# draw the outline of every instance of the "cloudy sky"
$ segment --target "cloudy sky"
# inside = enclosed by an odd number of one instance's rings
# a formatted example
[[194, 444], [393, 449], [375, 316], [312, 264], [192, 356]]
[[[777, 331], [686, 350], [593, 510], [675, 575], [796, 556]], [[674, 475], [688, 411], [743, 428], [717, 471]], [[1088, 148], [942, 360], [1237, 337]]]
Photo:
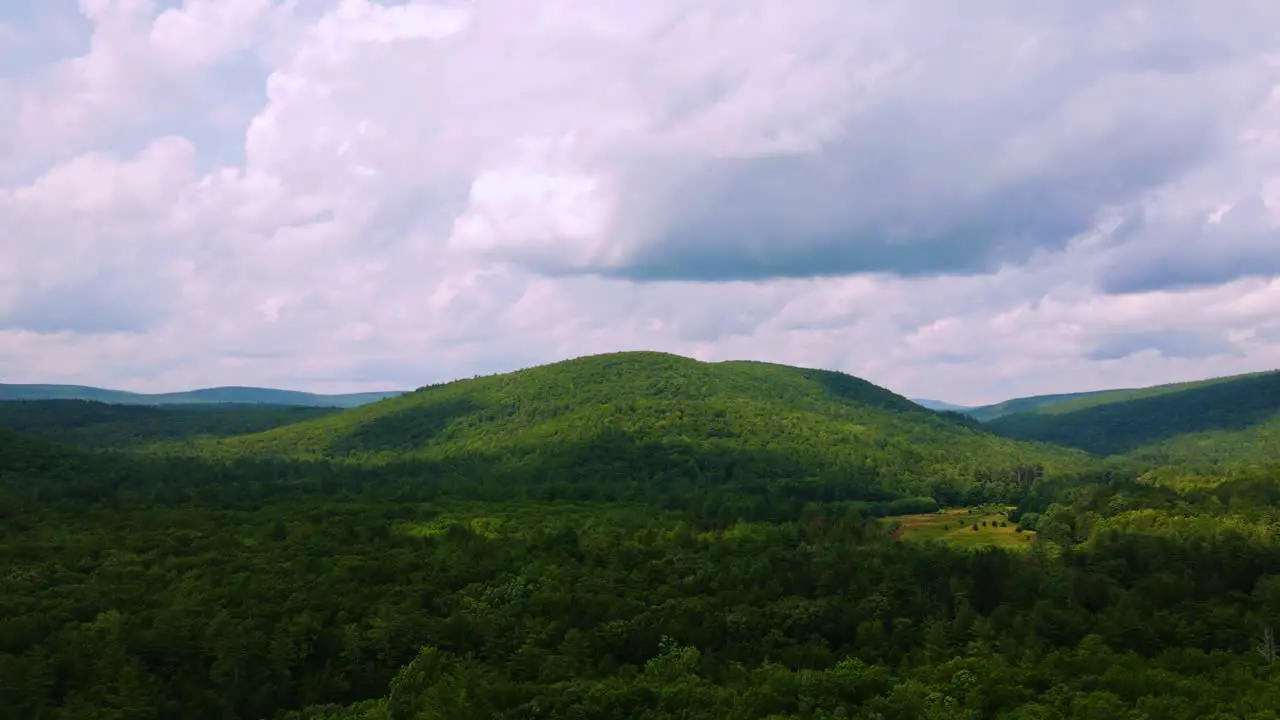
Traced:
[[1270, 0], [1205, 1], [843, 0], [284, 0], [11, 0], [0, 3], [0, 381], [86, 383], [148, 392], [237, 383], [326, 391], [399, 388], [617, 349], [661, 349], [709, 360], [754, 359], [845, 370], [909, 395], [972, 404], [1035, 393], [1147, 384], [1280, 367], [1280, 4]]

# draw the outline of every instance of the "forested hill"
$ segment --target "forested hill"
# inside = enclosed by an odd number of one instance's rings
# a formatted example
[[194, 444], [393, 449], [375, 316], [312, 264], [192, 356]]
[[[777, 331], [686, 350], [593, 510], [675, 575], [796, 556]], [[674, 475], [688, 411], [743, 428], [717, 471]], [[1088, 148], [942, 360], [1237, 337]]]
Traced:
[[252, 433], [320, 417], [335, 412], [338, 408], [282, 406], [222, 403], [149, 406], [143, 405], [117, 405], [81, 400], [27, 400], [23, 401], [0, 401], [0, 427], [79, 447], [123, 449], [164, 440], [187, 440], [204, 437], [220, 437]]
[[1011, 441], [980, 430], [962, 418], [935, 413], [885, 389], [846, 374], [754, 362], [705, 363], [673, 355], [641, 352], [590, 356], [516, 372], [425, 387], [405, 396], [258, 434], [199, 443], [198, 452], [226, 457], [272, 456], [349, 459], [364, 462], [436, 462], [443, 472], [540, 482], [539, 478], [645, 481], [695, 478], [708, 484], [780, 480], [826, 487], [876, 488], [891, 496], [916, 494], [955, 499], [990, 477], [1008, 478], [1017, 468], [1038, 465], [1051, 470], [1078, 466], [1083, 458], [1072, 451]]
[[1207, 387], [1222, 383], [1232, 383], [1268, 373], [1250, 373], [1240, 375], [1177, 383], [1172, 383], [1140, 388], [1130, 388], [1032, 396], [1012, 399], [991, 405], [959, 409], [965, 414], [981, 422], [988, 422], [1011, 415], [1024, 413], [1053, 414], [1069, 413], [1096, 406], [1154, 397]]
[[[969, 418], [926, 410], [886, 390], [847, 375], [756, 363], [704, 363], [652, 352], [593, 357], [422, 389], [409, 395], [249, 435], [217, 439], [180, 440], [126, 452], [70, 448], [0, 428], [0, 720], [95, 718], [166, 720], [318, 720], [642, 718], [774, 718], [784, 720], [959, 718], [1123, 718], [1271, 720], [1280, 704], [1280, 503], [1278, 475], [1253, 470], [1202, 484], [1165, 484], [1073, 451], [994, 436]], [[147, 426], [133, 412], [96, 429]], [[928, 516], [939, 504], [972, 506]]]
[[146, 394], [74, 385], [32, 384], [0, 384], [0, 401], [65, 400], [81, 400], [120, 405], [182, 405], [222, 403], [309, 407], [355, 407], [401, 394], [401, 391], [372, 392], [326, 395], [287, 390], [247, 387], [219, 387], [172, 393]]
[[0, 472], [13, 472], [37, 469], [47, 469], [59, 464], [75, 463], [81, 459], [79, 455], [48, 441], [25, 434], [0, 428]]
[[967, 408], [961, 411], [966, 415], [980, 422], [989, 422], [1005, 416], [1020, 413], [1029, 413], [1042, 411], [1059, 404], [1085, 399], [1102, 398], [1113, 394], [1128, 392], [1128, 390], [1102, 390], [1083, 392], [1032, 396], [1012, 399], [990, 405]]
[[1005, 416], [986, 423], [985, 427], [1010, 437], [1049, 442], [1081, 449], [1099, 455], [1141, 453], [1155, 464], [1215, 460], [1250, 462], [1280, 459], [1280, 372], [1267, 372], [1171, 386], [1163, 386], [1108, 395], [1104, 400], [1087, 399], [1063, 404], [1037, 412], [1024, 412]]
[[925, 408], [937, 411], [947, 411], [964, 412], [973, 408], [965, 406], [957, 405], [943, 401], [924, 398], [911, 398], [912, 401]]

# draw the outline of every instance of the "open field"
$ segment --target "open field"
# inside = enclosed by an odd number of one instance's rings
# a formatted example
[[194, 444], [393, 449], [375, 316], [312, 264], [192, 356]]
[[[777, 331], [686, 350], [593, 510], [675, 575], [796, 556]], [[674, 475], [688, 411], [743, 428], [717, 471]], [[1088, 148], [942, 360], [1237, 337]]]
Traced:
[[1020, 533], [1016, 532], [1014, 523], [1008, 521], [1004, 510], [997, 508], [961, 508], [935, 513], [908, 515], [885, 518], [889, 523], [899, 523], [905, 527], [903, 540], [916, 541], [938, 540], [962, 546], [981, 546], [986, 545], [1010, 548], [1029, 548], [1034, 541], [1035, 533], [1028, 531]]

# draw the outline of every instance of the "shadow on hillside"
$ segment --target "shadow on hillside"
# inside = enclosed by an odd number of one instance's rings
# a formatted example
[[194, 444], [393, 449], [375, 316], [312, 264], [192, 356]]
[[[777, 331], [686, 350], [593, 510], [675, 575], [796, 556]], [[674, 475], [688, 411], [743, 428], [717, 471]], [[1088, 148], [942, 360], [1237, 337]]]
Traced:
[[807, 378], [820, 386], [833, 397], [851, 403], [884, 409], [913, 412], [924, 409], [914, 403], [870, 382], [854, 376], [836, 372], [820, 370], [807, 370], [805, 374]]
[[685, 441], [664, 442], [641, 439], [619, 429], [607, 428], [592, 436], [574, 441], [510, 447], [499, 452], [476, 450], [441, 459], [393, 461], [379, 464], [375, 492], [392, 491], [390, 485], [401, 482], [408, 493], [427, 492], [438, 498], [499, 501], [515, 498], [545, 501], [631, 501], [710, 514], [741, 513], [743, 508], [720, 507], [731, 498], [752, 508], [750, 515], [764, 517], [773, 512], [790, 513], [796, 509], [778, 502], [846, 501], [891, 501], [902, 496], [901, 489], [882, 484], [875, 471], [865, 467], [847, 468], [799, 448], [783, 450], [755, 449]]
[[[730, 446], [685, 441], [649, 442], [613, 428], [573, 442], [522, 445], [497, 452], [478, 448], [444, 458], [416, 459], [407, 453], [392, 460], [370, 463], [264, 456], [240, 458], [226, 462], [190, 457], [142, 456], [123, 453], [85, 453], [0, 431], [0, 522], [45, 507], [80, 510], [108, 501], [123, 506], [170, 507], [195, 505], [251, 510], [270, 502], [319, 497], [406, 502], [475, 501], [637, 502], [729, 525], [739, 518], [780, 521], [798, 518], [809, 502], [848, 501], [861, 504], [846, 509], [875, 514], [907, 493], [888, 479], [883, 485], [867, 467], [850, 469], [800, 448], [744, 450]], [[40, 477], [38, 489], [29, 479]]]
[[481, 410], [483, 406], [468, 397], [437, 402], [413, 406], [399, 412], [382, 416], [360, 425], [348, 435], [333, 443], [332, 450], [341, 453], [353, 451], [395, 451], [406, 452], [420, 449], [445, 431], [452, 421]]
[[[622, 501], [637, 502], [730, 522], [737, 518], [794, 519], [811, 502], [853, 502], [865, 513], [892, 512], [892, 501], [944, 491], [960, 498], [980, 489], [975, 478], [932, 488], [909, 478], [903, 483], [899, 470], [920, 460], [882, 449], [871, 464], [865, 454], [837, 452], [833, 447], [800, 442], [764, 447], [744, 446], [741, 438], [659, 439], [638, 437], [625, 429], [597, 425], [576, 439], [537, 440], [498, 448], [482, 442], [443, 455], [393, 451], [380, 458], [293, 458], [269, 452], [226, 460], [191, 457], [83, 453], [0, 431], [0, 516], [50, 504], [78, 508], [106, 500], [168, 506], [192, 503], [251, 509], [265, 502], [308, 495], [417, 502], [452, 500]], [[446, 431], [451, 418], [465, 414], [474, 406], [458, 402], [415, 409], [394, 417], [416, 416], [420, 422], [404, 427], [386, 420], [368, 423], [361, 431], [372, 446], [420, 448], [431, 434]], [[1010, 476], [1009, 469], [993, 465], [985, 469], [991, 477]], [[43, 481], [37, 488], [27, 483], [27, 470], [38, 471]]]
[[1013, 438], [1045, 441], [1077, 448], [1099, 455], [1121, 454], [1183, 435], [1203, 432], [1243, 430], [1264, 422], [1280, 413], [1280, 372], [1276, 372], [1169, 394], [1097, 406], [1062, 414], [1017, 414], [995, 419], [984, 426], [991, 431]]
[[337, 408], [321, 408], [234, 404], [153, 406], [114, 405], [82, 400], [27, 400], [23, 401], [0, 401], [0, 427], [62, 443], [81, 447], [115, 449], [140, 446], [152, 442], [241, 435], [259, 432], [335, 413]]

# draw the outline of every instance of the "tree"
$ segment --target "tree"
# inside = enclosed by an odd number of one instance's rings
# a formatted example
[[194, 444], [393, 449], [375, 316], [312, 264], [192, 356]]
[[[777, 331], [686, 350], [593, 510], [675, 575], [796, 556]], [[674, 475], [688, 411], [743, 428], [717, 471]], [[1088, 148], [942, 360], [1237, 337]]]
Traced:
[[1271, 663], [1275, 662], [1277, 658], [1277, 647], [1273, 629], [1268, 626], [1263, 631], [1255, 646], [1256, 651], [1266, 662]]

